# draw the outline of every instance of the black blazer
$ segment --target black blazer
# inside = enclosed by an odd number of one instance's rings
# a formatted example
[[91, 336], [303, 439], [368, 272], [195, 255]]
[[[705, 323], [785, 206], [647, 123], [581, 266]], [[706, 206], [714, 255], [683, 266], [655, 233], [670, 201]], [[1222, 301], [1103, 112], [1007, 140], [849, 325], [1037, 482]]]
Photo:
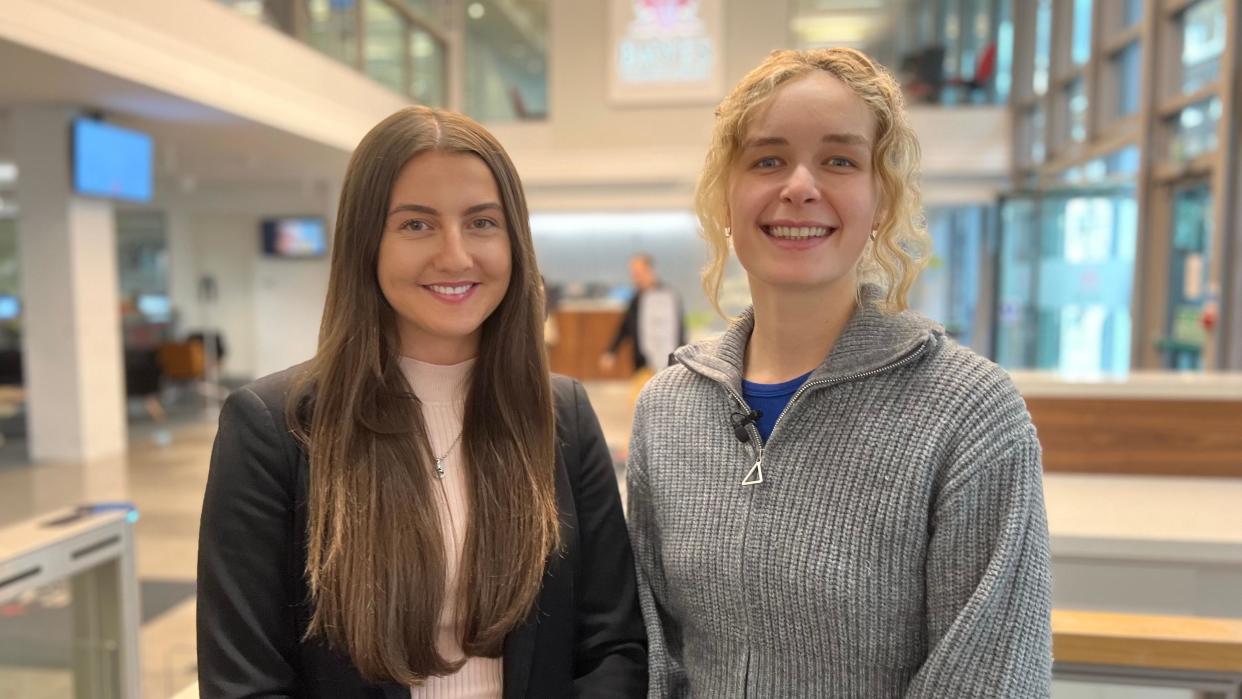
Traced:
[[[364, 681], [348, 658], [331, 650], [319, 640], [302, 641], [311, 613], [305, 579], [308, 459], [285, 425], [285, 400], [299, 367], [264, 378], [231, 394], [222, 409], [203, 506], [198, 559], [197, 627], [199, 689], [201, 697], [274, 697], [408, 699], [409, 689], [393, 683], [374, 684]], [[503, 658], [503, 699], [574, 697], [642, 697], [647, 692], [646, 639], [637, 599], [633, 562], [611, 459], [597, 419], [580, 384], [564, 377], [553, 377], [557, 425], [557, 493], [565, 552], [549, 561], [541, 592], [528, 619], [505, 639]]]

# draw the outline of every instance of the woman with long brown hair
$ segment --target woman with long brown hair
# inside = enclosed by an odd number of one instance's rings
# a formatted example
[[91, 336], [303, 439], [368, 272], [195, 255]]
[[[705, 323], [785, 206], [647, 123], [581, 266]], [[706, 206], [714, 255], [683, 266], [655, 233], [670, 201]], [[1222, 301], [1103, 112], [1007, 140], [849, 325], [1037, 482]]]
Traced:
[[499, 143], [476, 122], [451, 112], [415, 107], [398, 112], [376, 126], [358, 146], [345, 173], [318, 349], [312, 361], [257, 381], [231, 395], [221, 414], [203, 510], [199, 555], [198, 636], [200, 692], [203, 697], [641, 697], [646, 687], [645, 639], [636, 596], [633, 565], [609, 453], [588, 400], [578, 383], [549, 375], [542, 338], [543, 304], [524, 197], [515, 169]]

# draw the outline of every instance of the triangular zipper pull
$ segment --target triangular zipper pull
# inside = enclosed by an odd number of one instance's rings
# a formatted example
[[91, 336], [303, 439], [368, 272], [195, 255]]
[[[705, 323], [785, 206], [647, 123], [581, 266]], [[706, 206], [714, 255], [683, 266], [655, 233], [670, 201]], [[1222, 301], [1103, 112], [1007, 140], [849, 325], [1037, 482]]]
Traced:
[[764, 481], [761, 465], [763, 460], [759, 459], [753, 465], [741, 482], [742, 486], [748, 486], [760, 484]]

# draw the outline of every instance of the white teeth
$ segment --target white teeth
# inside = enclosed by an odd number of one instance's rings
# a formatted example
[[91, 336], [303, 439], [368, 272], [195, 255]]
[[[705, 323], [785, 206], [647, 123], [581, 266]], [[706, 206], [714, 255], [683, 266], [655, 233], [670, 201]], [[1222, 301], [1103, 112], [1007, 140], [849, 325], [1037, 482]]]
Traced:
[[462, 295], [466, 293], [472, 288], [473, 284], [466, 284], [464, 285], [456, 286], [434, 285], [428, 285], [428, 288], [437, 293], [445, 295]]
[[826, 227], [813, 226], [807, 227], [770, 226], [766, 229], [770, 235], [778, 238], [791, 239], [803, 239], [827, 236], [832, 229]]

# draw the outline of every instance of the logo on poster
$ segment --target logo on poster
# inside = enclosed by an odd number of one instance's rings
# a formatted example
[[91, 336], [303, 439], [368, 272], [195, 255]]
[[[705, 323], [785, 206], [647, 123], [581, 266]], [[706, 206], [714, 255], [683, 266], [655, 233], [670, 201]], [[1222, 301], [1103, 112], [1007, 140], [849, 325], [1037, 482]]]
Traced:
[[631, 83], [678, 82], [695, 82], [711, 78], [716, 57], [712, 39], [708, 34], [701, 15], [700, 0], [632, 0], [632, 19], [617, 46], [620, 80]]

